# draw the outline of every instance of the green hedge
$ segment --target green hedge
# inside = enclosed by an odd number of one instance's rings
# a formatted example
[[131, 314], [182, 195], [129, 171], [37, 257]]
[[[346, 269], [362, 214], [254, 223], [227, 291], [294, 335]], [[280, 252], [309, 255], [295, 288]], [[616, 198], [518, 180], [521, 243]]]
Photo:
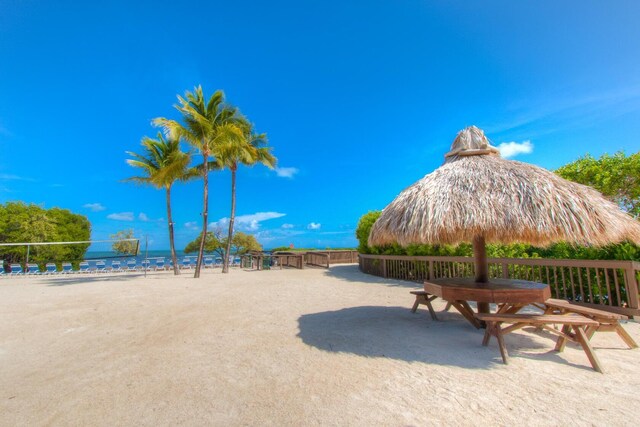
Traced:
[[[640, 246], [630, 243], [623, 243], [605, 246], [600, 248], [579, 246], [563, 243], [557, 243], [545, 248], [537, 247], [525, 244], [512, 244], [508, 245], [496, 244], [487, 244], [487, 255], [492, 258], [540, 258], [573, 259], [626, 260], [640, 261]], [[356, 237], [359, 241], [358, 252], [365, 254], [401, 255], [418, 256], [473, 256], [472, 246], [469, 242], [458, 245], [411, 245], [404, 247], [397, 245], [392, 245], [380, 247], [369, 247], [367, 243], [371, 228], [380, 215], [382, 211], [371, 211], [360, 218], [356, 231]]]

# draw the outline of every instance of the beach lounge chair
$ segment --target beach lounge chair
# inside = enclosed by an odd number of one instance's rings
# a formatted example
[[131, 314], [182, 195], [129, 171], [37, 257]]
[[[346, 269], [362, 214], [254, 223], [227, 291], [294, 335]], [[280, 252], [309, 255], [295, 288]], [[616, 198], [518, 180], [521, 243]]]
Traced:
[[155, 260], [154, 271], [160, 270], [164, 270], [165, 268], [165, 259], [163, 258], [159, 258]]
[[56, 264], [54, 263], [47, 263], [46, 265], [46, 269], [45, 274], [49, 275], [52, 274], [56, 274], [58, 273]]
[[150, 267], [151, 263], [149, 259], [143, 259], [140, 266], [140, 270], [145, 271], [150, 271], [151, 268]]
[[137, 264], [135, 260], [130, 260], [126, 262], [127, 267], [127, 271], [136, 271], [137, 269]]
[[222, 267], [223, 262], [222, 258], [216, 258], [215, 261], [214, 267]]
[[79, 272], [82, 273], [90, 273], [89, 263], [86, 261], [82, 261], [79, 265]]
[[103, 273], [107, 271], [106, 269], [106, 265], [105, 261], [97, 261], [96, 264], [96, 272], [99, 273]]
[[10, 274], [13, 275], [19, 275], [24, 274], [24, 272], [22, 266], [19, 264], [10, 264], [10, 268], [11, 270]]
[[69, 262], [63, 262], [62, 265], [62, 274], [71, 274], [77, 272], [75, 271], [74, 271], [71, 263]]
[[213, 258], [209, 257], [205, 257], [203, 261], [204, 261], [204, 267], [207, 268], [213, 268]]
[[32, 275], [37, 275], [41, 274], [39, 267], [37, 264], [36, 264], [31, 263], [27, 264], [27, 274]]
[[115, 273], [116, 272], [122, 272], [121, 263], [120, 261], [112, 261], [111, 266], [111, 271]]
[[182, 269], [191, 269], [191, 259], [186, 257], [184, 257], [181, 262], [180, 267]]

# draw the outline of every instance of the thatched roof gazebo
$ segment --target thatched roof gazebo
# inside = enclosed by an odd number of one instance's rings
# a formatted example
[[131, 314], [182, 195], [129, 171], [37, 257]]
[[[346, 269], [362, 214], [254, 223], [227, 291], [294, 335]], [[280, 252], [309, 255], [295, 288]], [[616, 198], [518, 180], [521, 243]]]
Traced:
[[403, 246], [410, 244], [454, 244], [473, 241], [476, 283], [488, 281], [485, 242], [513, 243], [518, 242], [541, 246], [560, 241], [578, 244], [599, 246], [628, 240], [640, 244], [640, 223], [592, 188], [566, 180], [541, 167], [502, 158], [498, 150], [490, 145], [482, 130], [472, 126], [459, 132], [445, 158], [443, 165], [403, 191], [386, 207], [372, 228], [369, 239], [369, 245], [399, 244]]

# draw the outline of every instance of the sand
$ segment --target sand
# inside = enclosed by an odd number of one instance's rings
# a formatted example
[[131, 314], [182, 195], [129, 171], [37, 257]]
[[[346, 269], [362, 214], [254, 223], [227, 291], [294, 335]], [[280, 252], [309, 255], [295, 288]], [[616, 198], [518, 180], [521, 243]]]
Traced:
[[[431, 321], [425, 309], [410, 313], [414, 284], [364, 275], [352, 264], [329, 269], [281, 270], [255, 272], [236, 270], [227, 275], [207, 270], [199, 281], [187, 273], [178, 278], [168, 273], [137, 275], [7, 278], [0, 279], [0, 425], [479, 425], [605, 425], [635, 425], [640, 399], [640, 350], [628, 350], [614, 333], [597, 333], [592, 342], [607, 374], [593, 372], [583, 351], [570, 343], [563, 354], [553, 353], [553, 335], [524, 330], [506, 337], [512, 363], [503, 366], [495, 340], [487, 347], [481, 347], [482, 332], [474, 329], [455, 312], [441, 314], [439, 322]], [[640, 325], [631, 321], [624, 326], [640, 342]], [[435, 301], [436, 310], [442, 310], [445, 304]]]

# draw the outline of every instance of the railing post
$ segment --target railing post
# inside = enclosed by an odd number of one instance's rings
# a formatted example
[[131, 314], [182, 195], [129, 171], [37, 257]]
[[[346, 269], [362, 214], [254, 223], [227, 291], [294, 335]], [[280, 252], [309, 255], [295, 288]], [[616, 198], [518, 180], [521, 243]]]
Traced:
[[431, 280], [435, 279], [434, 274], [434, 262], [433, 260], [429, 260], [429, 280]]
[[629, 265], [625, 269], [625, 278], [627, 290], [629, 308], [637, 309], [640, 308], [640, 302], [638, 290], [638, 283], [634, 267], [633, 262], [629, 262]]
[[383, 257], [381, 260], [382, 262], [382, 267], [383, 277], [386, 278], [387, 278], [386, 258]]
[[503, 261], [501, 264], [502, 266], [502, 276], [504, 279], [508, 279], [509, 278], [508, 265], [507, 263]]

